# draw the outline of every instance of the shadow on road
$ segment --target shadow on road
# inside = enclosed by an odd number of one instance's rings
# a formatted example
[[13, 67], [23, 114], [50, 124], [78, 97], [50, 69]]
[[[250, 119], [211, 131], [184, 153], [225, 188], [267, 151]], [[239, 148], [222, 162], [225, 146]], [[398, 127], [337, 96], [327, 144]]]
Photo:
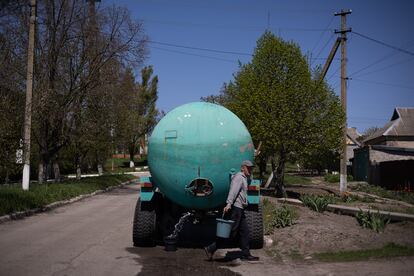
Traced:
[[[213, 261], [209, 261], [204, 251], [203, 247], [215, 240], [215, 218], [208, 218], [197, 224], [190, 222], [185, 223], [182, 230], [179, 235], [178, 246], [177, 251], [165, 251], [164, 246], [160, 243], [155, 247], [132, 247], [126, 248], [127, 251], [136, 255], [135, 260], [143, 267], [139, 275], [208, 275], [239, 275], [224, 266], [233, 266], [241, 264], [237, 260], [241, 255], [241, 251], [235, 251], [229, 252], [223, 257], [217, 255]], [[226, 247], [230, 248], [236, 246], [235, 241], [227, 243]]]
[[148, 248], [132, 247], [126, 248], [127, 251], [137, 256], [135, 259], [142, 267], [141, 271], [136, 275], [198, 275], [196, 276], [204, 275], [222, 275], [226, 276], [241, 275], [222, 266], [225, 265], [232, 265], [232, 263], [224, 263], [220, 258], [220, 261], [208, 261], [204, 251], [201, 249], [179, 248], [176, 252], [169, 252], [165, 251], [163, 246], [159, 246]]

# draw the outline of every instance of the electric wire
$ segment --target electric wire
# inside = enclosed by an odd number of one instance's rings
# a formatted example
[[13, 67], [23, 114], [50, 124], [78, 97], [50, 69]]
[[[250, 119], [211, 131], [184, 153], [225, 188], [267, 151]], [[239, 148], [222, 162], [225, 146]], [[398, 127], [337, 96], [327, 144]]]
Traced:
[[[326, 30], [322, 32], [320, 36], [318, 37], [317, 41], [313, 47], [312, 46], [311, 53], [313, 53], [316, 48], [319, 44], [321, 40], [330, 26], [331, 26], [332, 23], [335, 18], [335, 17], [332, 16], [331, 20], [330, 21], [326, 27], [325, 30], [326, 28]], [[312, 65], [314, 63], [311, 63], [311, 67]]]
[[413, 60], [414, 60], [414, 58], [410, 58], [412, 59], [407, 59], [401, 60], [397, 62], [391, 64], [380, 68], [372, 71], [366, 72], [362, 74], [357, 75], [357, 77], [361, 77], [364, 76], [378, 72], [388, 69], [401, 64], [409, 62]]
[[[350, 74], [349, 76], [353, 76], [371, 67], [388, 59], [393, 56], [394, 56], [399, 52], [394, 49], [394, 50], [383, 56], [379, 59], [370, 64], [359, 69]], [[400, 63], [394, 63], [396, 64], [389, 65], [390, 68], [391, 67]], [[412, 41], [412, 40], [408, 42], [405, 44], [410, 44]], [[404, 62], [408, 60], [405, 60], [401, 62]], [[366, 75], [365, 73], [361, 75]], [[389, 67], [388, 66], [386, 67], [385, 68]], [[411, 60], [413, 59], [408, 59]], [[359, 76], [361, 76], [360, 74]]]
[[175, 44], [169, 43], [164, 42], [154, 41], [149, 40], [148, 43], [156, 44], [161, 45], [173, 47], [180, 48], [195, 50], [212, 52], [216, 53], [229, 54], [235, 55], [252, 56], [252, 54], [239, 52], [229, 51], [220, 50], [214, 49], [204, 48], [189, 46]]
[[155, 46], [149, 46], [149, 48], [153, 49], [160, 50], [168, 52], [176, 53], [184, 55], [200, 57], [205, 58], [222, 61], [233, 63], [238, 63], [238, 61], [234, 60], [220, 58], [216, 57], [208, 56], [192, 53], [185, 52], [176, 50], [168, 49], [163, 48]]
[[[318, 59], [320, 55], [327, 46], [333, 37], [334, 36], [334, 32], [328, 39], [327, 41], [318, 53], [315, 59]], [[311, 67], [312, 65], [314, 63], [311, 63]]]
[[352, 78], [353, 81], [356, 81], [370, 83], [381, 85], [400, 88], [406, 89], [413, 90], [414, 93], [414, 87], [411, 87], [397, 84], [381, 82], [374, 81], [361, 79], [357, 78]]
[[277, 30], [297, 32], [318, 32], [333, 31], [333, 29], [329, 29], [327, 28], [323, 29], [313, 28], [304, 28], [282, 27], [274, 27], [270, 26], [268, 29], [266, 26], [251, 26], [243, 25], [245, 26], [235, 25], [221, 25], [206, 23], [197, 23], [178, 21], [168, 21], [148, 19], [143, 18], [139, 18], [139, 20], [144, 22], [147, 24], [156, 24], [172, 26], [183, 27], [197, 27], [217, 29], [225, 29], [240, 30], [244, 31], [249, 30], [261, 30], [266, 29]]
[[375, 42], [382, 45], [393, 49], [409, 55], [414, 56], [414, 52], [411, 52], [407, 50], [394, 46], [384, 42], [370, 37], [355, 31], [353, 31], [353, 33], [368, 40]]

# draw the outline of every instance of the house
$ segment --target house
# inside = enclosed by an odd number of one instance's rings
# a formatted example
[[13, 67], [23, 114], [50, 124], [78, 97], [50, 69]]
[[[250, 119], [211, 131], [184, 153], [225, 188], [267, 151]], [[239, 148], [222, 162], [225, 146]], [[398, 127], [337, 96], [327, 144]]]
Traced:
[[414, 107], [406, 107], [408, 108], [396, 107], [390, 121], [383, 127], [367, 138], [363, 141], [364, 147], [354, 150], [353, 172], [355, 180], [364, 181], [390, 189], [397, 190], [414, 190]]
[[360, 138], [361, 136], [356, 129], [357, 128], [352, 127], [351, 128], [347, 128], [347, 137], [346, 141], [347, 149], [347, 158], [349, 163], [354, 156], [354, 149], [361, 147], [361, 143], [358, 140], [359, 136]]

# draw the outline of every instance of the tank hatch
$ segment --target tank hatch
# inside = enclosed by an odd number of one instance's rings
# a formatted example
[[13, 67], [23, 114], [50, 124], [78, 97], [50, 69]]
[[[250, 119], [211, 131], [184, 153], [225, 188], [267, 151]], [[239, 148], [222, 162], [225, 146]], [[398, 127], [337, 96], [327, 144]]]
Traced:
[[185, 187], [186, 191], [190, 193], [194, 196], [201, 197], [209, 196], [213, 191], [213, 185], [208, 179], [204, 178], [197, 178], [193, 180]]

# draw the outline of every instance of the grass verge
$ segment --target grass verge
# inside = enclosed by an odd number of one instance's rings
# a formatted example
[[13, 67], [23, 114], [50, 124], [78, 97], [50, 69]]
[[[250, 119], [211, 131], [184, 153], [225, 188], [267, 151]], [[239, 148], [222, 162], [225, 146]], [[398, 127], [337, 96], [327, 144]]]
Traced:
[[382, 197], [397, 200], [406, 202], [412, 204], [414, 204], [414, 192], [396, 191], [387, 190], [381, 187], [368, 184], [364, 184], [360, 183], [359, 184], [352, 188], [352, 190], [357, 191], [359, 191], [367, 193], [376, 195]]
[[[340, 175], [338, 174], [327, 174], [324, 176], [324, 180], [330, 183], [339, 183], [340, 181]], [[350, 175], [347, 176], [347, 181], [353, 181], [353, 177]]]
[[311, 183], [311, 179], [309, 177], [299, 176], [300, 175], [285, 174], [284, 179], [284, 183], [285, 185], [294, 184], [309, 184]]
[[330, 252], [318, 253], [314, 254], [315, 258], [321, 261], [328, 262], [338, 262], [359, 261], [368, 260], [374, 258], [399, 257], [398, 256], [414, 256], [414, 248], [406, 246], [390, 243], [381, 248], [371, 249], [358, 250], [348, 251]]
[[122, 175], [107, 175], [96, 177], [84, 178], [80, 180], [69, 180], [59, 183], [35, 184], [31, 184], [29, 191], [24, 191], [18, 186], [9, 186], [0, 188], [0, 216], [3, 215], [31, 209], [44, 207], [44, 206], [57, 201], [69, 199], [84, 194], [92, 193], [97, 190], [102, 190], [111, 186], [115, 186], [134, 178], [134, 176], [120, 174]]

